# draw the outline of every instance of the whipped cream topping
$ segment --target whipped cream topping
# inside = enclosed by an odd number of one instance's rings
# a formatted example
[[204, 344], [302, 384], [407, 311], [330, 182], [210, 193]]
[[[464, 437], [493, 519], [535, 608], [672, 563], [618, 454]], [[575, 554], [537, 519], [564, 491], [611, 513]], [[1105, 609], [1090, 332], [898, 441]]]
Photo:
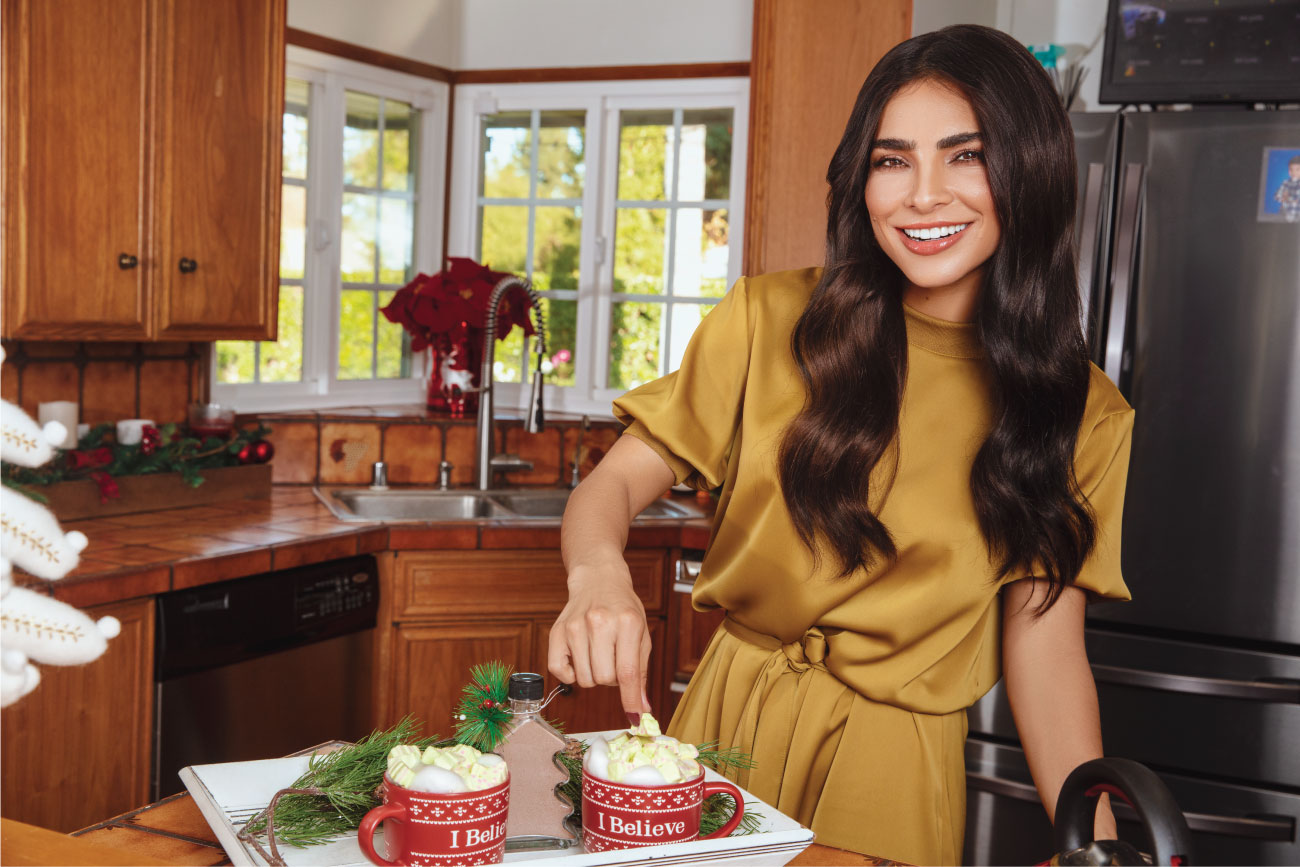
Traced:
[[643, 713], [638, 725], [611, 736], [598, 736], [592, 742], [584, 758], [584, 767], [593, 777], [609, 781], [640, 785], [668, 785], [694, 779], [700, 772], [697, 747], [662, 734], [658, 723], [651, 714]]
[[399, 745], [391, 749], [387, 761], [387, 776], [394, 782], [403, 787], [429, 793], [452, 794], [486, 789], [504, 783], [509, 772], [504, 759], [494, 753], [482, 753], [468, 745], [458, 744], [453, 746], [441, 748], [430, 746], [422, 752], [413, 745]]

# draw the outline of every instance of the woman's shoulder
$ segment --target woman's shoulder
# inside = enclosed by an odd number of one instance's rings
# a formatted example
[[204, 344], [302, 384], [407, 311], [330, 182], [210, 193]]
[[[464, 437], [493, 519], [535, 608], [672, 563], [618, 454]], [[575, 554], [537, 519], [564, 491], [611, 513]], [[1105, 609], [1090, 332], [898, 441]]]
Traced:
[[1090, 373], [1087, 400], [1080, 430], [1080, 446], [1084, 443], [1094, 431], [1103, 426], [1118, 428], [1126, 432], [1131, 427], [1134, 411], [1112, 380], [1097, 365], [1089, 362]]
[[819, 266], [797, 269], [769, 272], [750, 277], [742, 277], [737, 283], [733, 292], [738, 295], [748, 310], [751, 324], [762, 322], [777, 330], [788, 330], [804, 311], [821, 277], [823, 269]]

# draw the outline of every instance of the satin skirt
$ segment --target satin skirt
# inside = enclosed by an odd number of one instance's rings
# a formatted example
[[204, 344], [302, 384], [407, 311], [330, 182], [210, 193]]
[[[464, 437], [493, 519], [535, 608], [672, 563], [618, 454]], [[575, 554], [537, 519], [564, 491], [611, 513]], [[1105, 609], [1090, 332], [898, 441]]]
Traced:
[[689, 743], [718, 742], [721, 748], [738, 747], [753, 758], [755, 768], [725, 772], [737, 784], [814, 831], [817, 843], [917, 865], [961, 863], [965, 810], [964, 744], [967, 725], [965, 710], [940, 715], [919, 713], [869, 700], [830, 674], [825, 667], [826, 641], [819, 628], [811, 628], [800, 641], [786, 644], [727, 619], [714, 635], [669, 726], [669, 734]]

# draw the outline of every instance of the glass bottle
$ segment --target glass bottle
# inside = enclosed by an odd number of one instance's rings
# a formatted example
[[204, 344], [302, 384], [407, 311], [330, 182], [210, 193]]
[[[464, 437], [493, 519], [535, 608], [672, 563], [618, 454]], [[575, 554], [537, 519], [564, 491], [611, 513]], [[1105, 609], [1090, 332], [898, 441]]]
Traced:
[[567, 848], [578, 841], [568, 821], [574, 809], [555, 789], [569, 780], [569, 772], [556, 756], [566, 746], [564, 736], [540, 716], [544, 694], [544, 679], [537, 673], [515, 673], [510, 676], [508, 694], [513, 720], [496, 751], [505, 759], [510, 773], [510, 803], [507, 824], [507, 839], [510, 850], [527, 849]]

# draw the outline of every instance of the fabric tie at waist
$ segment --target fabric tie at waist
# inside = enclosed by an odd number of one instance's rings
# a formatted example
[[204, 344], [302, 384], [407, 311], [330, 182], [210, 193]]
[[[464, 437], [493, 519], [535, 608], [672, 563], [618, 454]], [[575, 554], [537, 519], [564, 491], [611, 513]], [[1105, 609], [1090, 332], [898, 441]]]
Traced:
[[[785, 643], [773, 636], [753, 630], [728, 617], [722, 625], [727, 632], [741, 641], [768, 650], [770, 654], [750, 692], [741, 716], [739, 748], [766, 768], [779, 767], [782, 778], [798, 715], [816, 671], [827, 673], [825, 662], [829, 649], [827, 635], [818, 627], [812, 627], [797, 641]], [[748, 769], [739, 772], [738, 784], [747, 787], [750, 775]], [[760, 721], [760, 710], [767, 707], [767, 714]]]

